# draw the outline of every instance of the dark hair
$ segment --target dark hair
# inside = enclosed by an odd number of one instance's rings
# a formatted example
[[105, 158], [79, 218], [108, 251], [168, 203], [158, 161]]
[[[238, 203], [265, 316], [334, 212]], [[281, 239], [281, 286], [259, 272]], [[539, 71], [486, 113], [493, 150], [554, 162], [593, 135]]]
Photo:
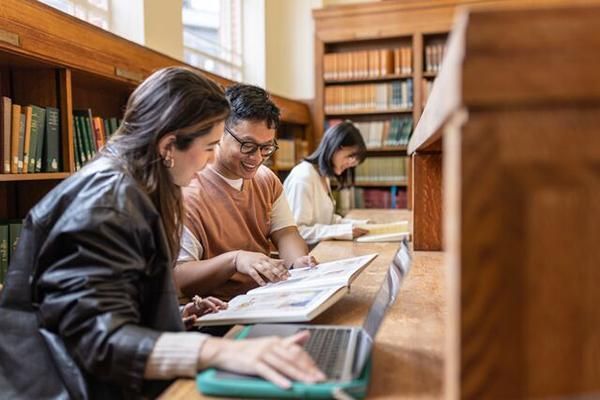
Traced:
[[366, 146], [363, 138], [360, 132], [351, 121], [344, 121], [327, 129], [322, 138], [316, 150], [310, 155], [305, 158], [306, 161], [318, 166], [321, 176], [336, 177], [340, 187], [347, 187], [352, 185], [354, 180], [354, 168], [348, 168], [340, 175], [335, 175], [333, 163], [333, 157], [335, 152], [342, 147], [347, 147], [358, 146], [358, 151], [357, 155], [359, 163], [362, 163], [366, 157]]
[[[139, 85], [130, 96], [127, 103], [122, 123], [110, 140], [102, 153], [118, 161], [139, 183], [149, 195], [160, 214], [167, 236], [170, 249], [173, 255], [177, 254], [182, 227], [183, 205], [181, 190], [172, 180], [158, 153], [158, 144], [161, 138], [168, 134], [175, 134], [174, 147], [179, 150], [186, 150], [196, 138], [208, 134], [215, 124], [225, 120], [229, 113], [229, 105], [220, 86], [200, 73], [184, 67], [168, 67], [155, 72]], [[199, 125], [193, 132], [182, 132], [183, 128]]]
[[225, 94], [230, 104], [231, 112], [227, 120], [227, 126], [235, 126], [240, 120], [246, 120], [256, 122], [264, 122], [269, 129], [277, 129], [279, 126], [280, 110], [272, 101], [268, 92], [259, 87], [247, 84], [237, 83], [226, 88]]

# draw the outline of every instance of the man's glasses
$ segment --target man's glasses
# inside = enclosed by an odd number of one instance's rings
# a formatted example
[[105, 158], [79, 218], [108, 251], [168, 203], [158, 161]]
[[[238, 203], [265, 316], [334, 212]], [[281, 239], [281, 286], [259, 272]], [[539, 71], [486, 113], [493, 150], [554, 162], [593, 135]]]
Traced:
[[272, 155], [279, 147], [276, 142], [271, 144], [260, 145], [254, 142], [250, 141], [243, 141], [238, 138], [228, 127], [225, 127], [225, 131], [240, 143], [240, 152], [243, 154], [253, 154], [259, 149], [262, 157], [268, 157]]

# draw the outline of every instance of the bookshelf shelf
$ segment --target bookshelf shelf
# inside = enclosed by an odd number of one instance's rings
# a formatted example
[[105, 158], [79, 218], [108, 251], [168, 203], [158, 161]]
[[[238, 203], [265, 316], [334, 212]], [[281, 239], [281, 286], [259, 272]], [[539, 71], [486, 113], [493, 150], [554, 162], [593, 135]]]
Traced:
[[435, 72], [423, 72], [423, 77], [426, 78], [431, 78], [433, 79], [437, 77], [437, 73]]
[[67, 172], [59, 172], [57, 173], [42, 173], [20, 174], [0, 174], [0, 182], [30, 181], [55, 180], [61, 180], [69, 176], [71, 174]]
[[407, 181], [405, 180], [401, 180], [403, 181], [382, 181], [360, 182], [356, 182], [355, 185], [357, 187], [389, 187], [396, 186], [403, 187], [407, 186]]
[[393, 75], [378, 77], [361, 78], [345, 79], [332, 79], [324, 80], [324, 85], [345, 84], [362, 83], [377, 82], [381, 82], [392, 81], [396, 80], [409, 79], [414, 76], [411, 74], [400, 74], [398, 75]]
[[380, 110], [374, 109], [354, 110], [346, 111], [326, 112], [325, 116], [328, 117], [351, 116], [370, 115], [380, 115], [401, 114], [405, 114], [414, 112], [412, 108], [401, 108], [397, 109], [392, 109]]
[[402, 152], [406, 152], [407, 148], [407, 146], [391, 146], [389, 147], [368, 148], [367, 147], [367, 152], [370, 153], [388, 152], [395, 153]]

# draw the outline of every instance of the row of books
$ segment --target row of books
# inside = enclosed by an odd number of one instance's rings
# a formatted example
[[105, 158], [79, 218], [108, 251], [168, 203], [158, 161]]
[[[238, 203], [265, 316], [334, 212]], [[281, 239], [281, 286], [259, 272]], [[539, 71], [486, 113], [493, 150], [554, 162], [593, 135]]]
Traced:
[[440, 70], [443, 59], [445, 55], [446, 50], [446, 46], [440, 42], [436, 44], [430, 44], [425, 47], [425, 72], [436, 73]]
[[410, 138], [413, 124], [412, 117], [392, 117], [391, 119], [380, 121], [355, 122], [356, 127], [360, 130], [366, 145], [368, 149], [373, 149], [390, 146], [398, 146], [407, 145]]
[[406, 165], [407, 161], [407, 157], [394, 156], [394, 157], [367, 157], [364, 162], [358, 165], [355, 170], [355, 184], [379, 182], [402, 182], [406, 181], [407, 169]]
[[355, 79], [365, 79], [397, 75], [408, 74], [412, 73], [412, 46], [404, 46], [399, 48], [378, 49], [372, 50], [325, 54], [323, 58], [324, 79], [329, 81]]
[[292, 139], [278, 138], [277, 141], [279, 148], [272, 158], [266, 161], [264, 165], [281, 169], [291, 169], [305, 157], [308, 155], [309, 145], [307, 140], [296, 140]]
[[399, 190], [395, 187], [387, 189], [373, 188], [354, 188], [354, 204], [355, 208], [372, 208], [389, 209], [387, 208], [403, 209], [407, 208], [407, 194], [406, 190]]
[[361, 208], [398, 209], [403, 209], [407, 208], [407, 192], [405, 188], [395, 186], [390, 188], [369, 188], [353, 187], [336, 191], [333, 193], [336, 200], [337, 212], [343, 215], [353, 209]]
[[413, 104], [413, 83], [412, 79], [406, 79], [387, 83], [348, 85], [329, 86], [325, 88], [325, 103], [324, 107], [326, 113], [331, 113], [353, 111], [369, 111], [374, 110], [378, 111], [399, 110], [404, 110], [412, 108]]
[[19, 239], [22, 226], [22, 221], [0, 221], [0, 283], [3, 284], [6, 277], [10, 260], [11, 254], [14, 254]]
[[75, 169], [78, 170], [85, 165], [85, 163], [93, 158], [99, 149], [103, 147], [110, 136], [117, 130], [119, 123], [118, 119], [114, 117], [108, 118], [94, 117], [90, 108], [84, 110], [73, 110], [73, 117], [74, 148], [75, 160]]
[[277, 141], [279, 148], [275, 156], [275, 165], [279, 168], [292, 168], [296, 164], [295, 145], [294, 140], [288, 139], [280, 139]]
[[59, 109], [52, 107], [41, 107], [34, 105], [23, 106], [12, 102], [11, 98], [3, 96], [1, 100], [0, 121], [0, 169], [3, 174], [22, 174], [44, 172], [58, 172], [60, 168], [60, 120]]

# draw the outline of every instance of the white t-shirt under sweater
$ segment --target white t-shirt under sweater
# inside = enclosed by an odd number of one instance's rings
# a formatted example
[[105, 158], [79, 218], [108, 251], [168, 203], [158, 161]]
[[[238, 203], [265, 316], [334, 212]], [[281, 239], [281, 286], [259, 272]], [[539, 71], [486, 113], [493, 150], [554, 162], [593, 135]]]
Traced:
[[[316, 167], [309, 162], [303, 161], [293, 168], [283, 184], [284, 191], [300, 233], [307, 243], [311, 245], [326, 239], [333, 239], [352, 240], [352, 222], [359, 221], [345, 220], [340, 216], [335, 214], [335, 205], [330, 191], [325, 188]], [[326, 186], [330, 187], [330, 180], [326, 177]]]

